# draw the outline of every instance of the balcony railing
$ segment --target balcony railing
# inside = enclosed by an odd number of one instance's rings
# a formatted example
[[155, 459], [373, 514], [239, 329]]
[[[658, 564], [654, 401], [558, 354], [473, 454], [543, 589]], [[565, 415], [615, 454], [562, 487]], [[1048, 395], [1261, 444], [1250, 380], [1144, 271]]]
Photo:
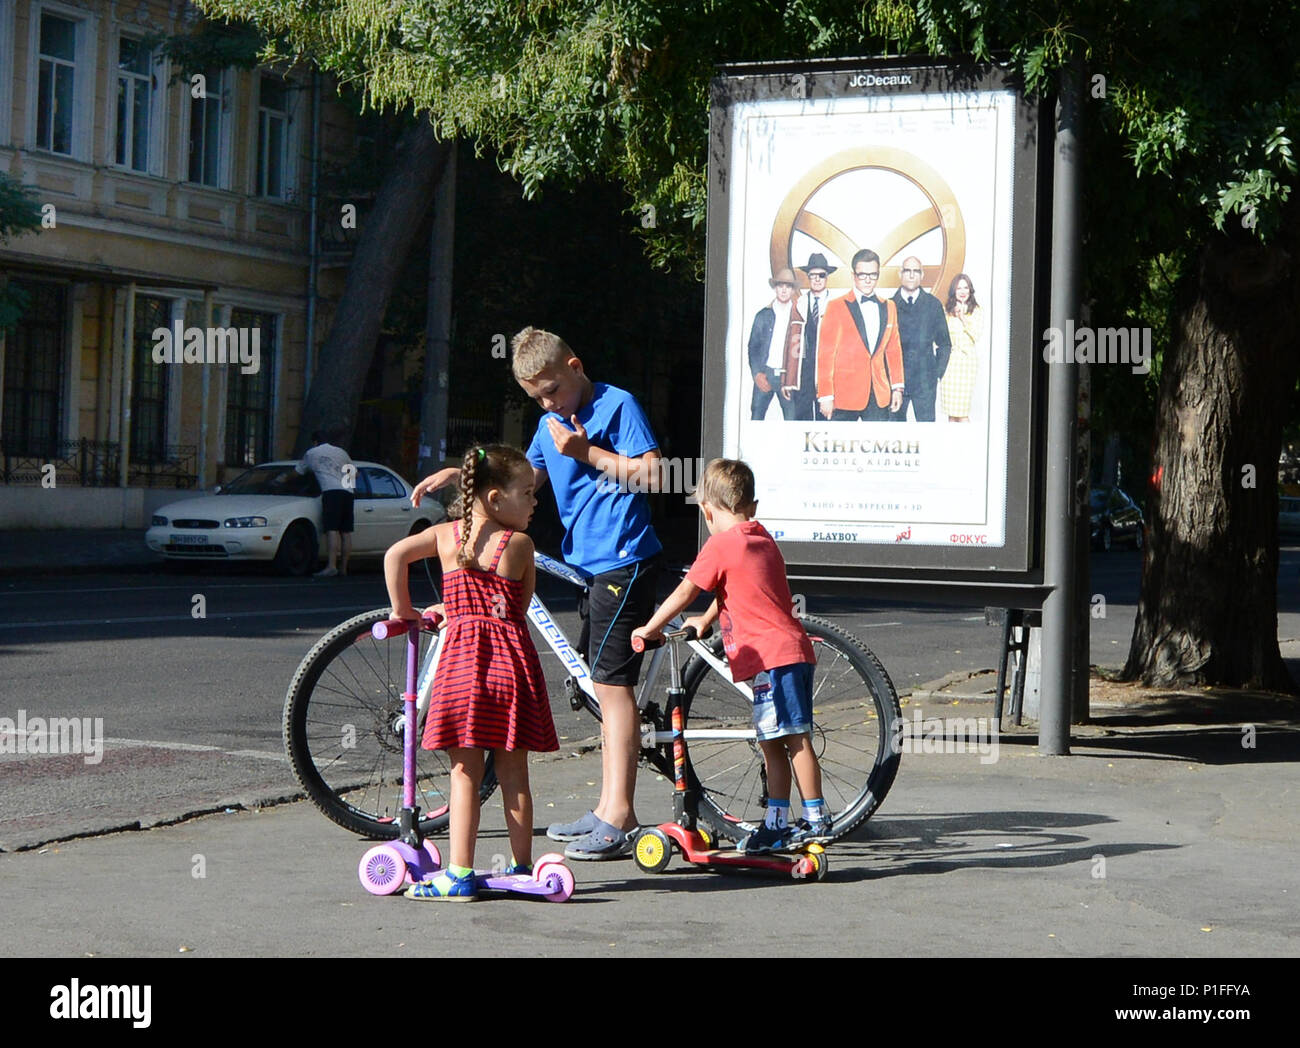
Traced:
[[[101, 442], [83, 439], [73, 441], [27, 442], [20, 450], [0, 449], [3, 484], [16, 486], [48, 484], [51, 476], [54, 484], [87, 487], [111, 487], [120, 485], [120, 445], [115, 442]], [[128, 484], [156, 487], [194, 488], [197, 484], [197, 445], [166, 445], [140, 462], [134, 454], [128, 470]]]

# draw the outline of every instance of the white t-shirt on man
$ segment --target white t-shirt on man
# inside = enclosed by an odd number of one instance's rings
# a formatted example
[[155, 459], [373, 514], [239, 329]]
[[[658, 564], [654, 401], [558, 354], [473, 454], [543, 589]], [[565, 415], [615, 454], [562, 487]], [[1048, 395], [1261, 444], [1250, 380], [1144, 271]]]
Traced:
[[[351, 485], [344, 483], [344, 467], [352, 464], [350, 457], [342, 448], [326, 443], [322, 443], [307, 450], [302, 459], [295, 468], [299, 474], [305, 474], [308, 469], [313, 472], [322, 491], [339, 490], [353, 491], [355, 487], [355, 478]], [[349, 472], [354, 479], [356, 474]]]

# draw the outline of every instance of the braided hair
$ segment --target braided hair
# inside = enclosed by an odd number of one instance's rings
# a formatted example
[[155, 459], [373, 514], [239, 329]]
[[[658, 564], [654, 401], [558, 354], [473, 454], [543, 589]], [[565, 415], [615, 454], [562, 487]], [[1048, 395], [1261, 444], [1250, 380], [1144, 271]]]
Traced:
[[512, 446], [500, 444], [474, 445], [467, 450], [462, 461], [459, 482], [460, 497], [453, 505], [449, 516], [459, 516], [464, 522], [457, 559], [458, 564], [462, 567], [468, 566], [472, 559], [473, 506], [476, 495], [484, 493], [493, 487], [505, 487], [523, 470], [531, 471], [531, 464], [523, 452]]

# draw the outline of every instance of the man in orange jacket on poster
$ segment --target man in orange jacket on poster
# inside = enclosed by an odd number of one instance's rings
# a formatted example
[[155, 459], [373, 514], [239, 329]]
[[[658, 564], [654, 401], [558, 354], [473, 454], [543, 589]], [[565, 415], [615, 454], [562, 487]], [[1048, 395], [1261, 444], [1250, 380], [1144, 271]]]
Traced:
[[817, 363], [818, 408], [823, 417], [832, 421], [890, 421], [890, 414], [901, 406], [904, 384], [903, 363], [895, 303], [881, 299], [874, 293], [882, 265], [877, 253], [863, 248], [852, 257], [854, 291], [829, 303], [820, 336]]

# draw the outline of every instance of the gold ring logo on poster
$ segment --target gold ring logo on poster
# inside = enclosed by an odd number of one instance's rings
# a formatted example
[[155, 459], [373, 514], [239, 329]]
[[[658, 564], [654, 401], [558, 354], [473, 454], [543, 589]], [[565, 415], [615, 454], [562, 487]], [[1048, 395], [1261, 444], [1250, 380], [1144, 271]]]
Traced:
[[[846, 264], [827, 280], [831, 288], [851, 288], [847, 265], [858, 248], [871, 248], [882, 258], [882, 265], [919, 237], [938, 229], [943, 241], [943, 253], [936, 270], [933, 259], [923, 259], [927, 277], [922, 283], [941, 299], [945, 299], [950, 281], [964, 269], [966, 236], [962, 213], [948, 184], [931, 166], [906, 151], [892, 147], [872, 146], [845, 150], [819, 163], [796, 182], [778, 209], [771, 236], [770, 256], [772, 273], [803, 261], [792, 258], [793, 235], [800, 231]], [[931, 206], [902, 219], [875, 244], [858, 244], [834, 223], [806, 209], [813, 196], [827, 184], [849, 172], [868, 168], [889, 172], [914, 184], [929, 201]], [[881, 288], [899, 287], [897, 268], [882, 271]], [[800, 274], [802, 285], [807, 279]]]

